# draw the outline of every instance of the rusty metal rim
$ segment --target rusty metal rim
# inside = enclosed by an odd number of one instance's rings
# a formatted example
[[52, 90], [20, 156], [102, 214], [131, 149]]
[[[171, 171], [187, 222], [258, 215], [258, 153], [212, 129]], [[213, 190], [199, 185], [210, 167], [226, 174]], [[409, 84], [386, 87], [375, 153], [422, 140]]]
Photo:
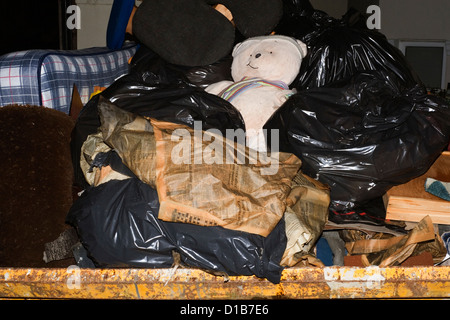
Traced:
[[289, 268], [284, 270], [279, 284], [273, 284], [268, 281], [252, 276], [229, 277], [228, 281], [222, 277], [215, 276], [197, 269], [119, 269], [80, 269], [75, 266], [71, 268], [0, 268], [0, 298], [74, 299], [153, 299], [169, 300], [176, 299], [252, 299], [256, 298], [313, 299], [376, 299], [409, 298], [450, 298], [450, 267], [400, 267], [380, 268], [375, 266], [366, 268], [346, 267], [302, 268]]

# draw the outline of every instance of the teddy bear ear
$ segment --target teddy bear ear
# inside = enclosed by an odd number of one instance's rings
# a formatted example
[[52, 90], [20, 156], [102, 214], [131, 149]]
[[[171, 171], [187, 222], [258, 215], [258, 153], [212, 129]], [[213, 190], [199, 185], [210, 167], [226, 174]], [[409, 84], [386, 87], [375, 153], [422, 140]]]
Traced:
[[306, 56], [307, 52], [307, 48], [306, 44], [299, 40], [296, 40], [300, 47], [302, 52], [302, 58], [304, 58]]
[[238, 53], [239, 50], [242, 46], [242, 42], [240, 42], [236, 44], [235, 45], [232, 52], [232, 57], [235, 57]]
[[248, 38], [234, 45], [232, 52], [232, 56], [233, 58], [240, 54], [244, 51], [253, 46], [260, 41], [262, 40], [260, 39], [266, 36], [262, 36], [260, 37], [254, 37]]

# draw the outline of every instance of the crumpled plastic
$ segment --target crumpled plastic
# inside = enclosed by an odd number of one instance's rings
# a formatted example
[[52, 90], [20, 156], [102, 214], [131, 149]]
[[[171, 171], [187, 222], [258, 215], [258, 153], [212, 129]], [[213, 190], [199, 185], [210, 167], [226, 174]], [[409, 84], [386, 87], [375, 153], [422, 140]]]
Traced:
[[95, 96], [84, 106], [80, 113], [74, 128], [71, 146], [76, 184], [84, 187], [88, 186], [79, 164], [81, 153], [81, 148], [88, 135], [96, 133], [97, 129], [100, 125], [97, 107], [101, 97], [107, 99], [122, 109], [140, 115], [193, 127], [195, 121], [201, 121], [204, 130], [217, 129], [225, 135], [227, 129], [246, 129], [241, 115], [230, 103], [216, 96], [206, 93], [202, 88], [217, 81], [231, 79], [230, 71], [227, 66], [231, 63], [229, 57], [209, 66], [190, 68], [177, 66], [167, 63], [147, 48], [141, 46], [132, 60], [129, 73], [118, 79], [102, 93]]
[[279, 283], [283, 267], [279, 264], [285, 249], [286, 238], [283, 218], [268, 237], [261, 236], [212, 226], [207, 227], [190, 224], [166, 222], [158, 219], [159, 203], [156, 190], [135, 177], [122, 180], [114, 180], [86, 189], [72, 207], [66, 220], [75, 227], [82, 243], [96, 267], [124, 267], [169, 268], [174, 265], [174, 252], [179, 253], [181, 261], [185, 266], [198, 268], [222, 275], [255, 275], [275, 283]]
[[[179, 253], [183, 264], [230, 275], [255, 275], [278, 283], [283, 268], [294, 264], [308, 255], [319, 237], [328, 217], [329, 189], [317, 182], [317, 186], [297, 185], [304, 193], [290, 195], [289, 205], [294, 206], [287, 224], [292, 224], [297, 232], [287, 232], [284, 215], [266, 237], [241, 231], [226, 229], [220, 226], [208, 227], [192, 225], [185, 223], [157, 220], [159, 205], [156, 201], [157, 190], [149, 184], [142, 185], [143, 181], [124, 165], [117, 152], [105, 143], [97, 131], [101, 125], [98, 107], [101, 99], [109, 100], [121, 109], [136, 115], [186, 126], [193, 128], [196, 121], [201, 121], [203, 130], [216, 129], [226, 136], [227, 130], [245, 129], [240, 113], [227, 101], [202, 91], [208, 84], [231, 78], [229, 67], [231, 60], [226, 58], [212, 65], [195, 68], [185, 68], [166, 63], [145, 47], [141, 47], [133, 58], [130, 73], [119, 79], [100, 94], [93, 97], [81, 111], [75, 127], [72, 143], [72, 150], [76, 182], [86, 189], [81, 198], [77, 200], [68, 216], [68, 221], [77, 228], [84, 247], [97, 266], [169, 267], [174, 263], [173, 252]], [[140, 194], [140, 188], [147, 199], [142, 201], [133, 194]], [[172, 226], [171, 233], [162, 226]], [[128, 197], [140, 201], [128, 202]], [[310, 194], [320, 195], [315, 200]], [[163, 238], [170, 235], [170, 241]], [[303, 204], [296, 206], [297, 200]], [[289, 250], [285, 249], [289, 240]], [[154, 215], [145, 218], [150, 212]]]
[[[439, 98], [428, 95], [397, 49], [389, 44], [383, 35], [363, 28], [360, 21], [351, 12], [339, 21], [307, 6], [294, 6], [308, 2], [292, 0], [293, 6], [279, 26], [278, 33], [295, 36], [309, 45], [309, 53], [294, 85], [298, 92], [279, 109], [266, 124], [265, 129], [280, 129], [280, 151], [296, 154], [302, 161], [302, 172], [330, 188], [331, 211], [352, 210], [384, 194], [391, 186], [403, 183], [425, 172], [448, 143], [450, 135], [449, 106]], [[173, 263], [173, 250], [180, 252], [184, 264], [230, 274], [254, 274], [278, 283], [282, 265], [291, 265], [302, 259], [315, 242], [316, 238], [305, 236], [304, 232], [320, 228], [323, 218], [316, 226], [313, 217], [297, 229], [299, 235], [291, 238], [285, 234], [287, 222], [295, 216], [290, 210], [266, 238], [257, 235], [216, 227], [207, 227], [155, 220], [156, 192], [152, 187], [134, 178], [128, 179], [123, 171], [119, 177], [94, 187], [87, 185], [79, 163], [82, 145], [88, 136], [96, 133], [100, 124], [97, 107], [101, 97], [95, 95], [81, 112], [75, 128], [72, 148], [77, 182], [88, 187], [80, 201], [76, 203], [70, 215], [72, 223], [77, 224], [85, 245], [98, 266], [168, 266]], [[144, 116], [193, 127], [195, 121], [201, 121], [204, 130], [217, 129], [223, 133], [228, 129], [245, 129], [241, 116], [231, 104], [202, 90], [209, 84], [229, 78], [229, 58], [207, 67], [191, 69], [172, 65], [163, 61], [143, 46], [132, 60], [130, 74], [119, 79], [100, 95], [122, 109]], [[150, 192], [145, 204], [146, 212], [138, 210], [141, 201], [127, 202], [128, 198], [137, 200], [145, 198], [137, 194]], [[204, 228], [220, 231], [197, 238]], [[164, 254], [156, 253], [153, 261], [154, 248], [161, 248]], [[109, 202], [111, 216], [101, 209], [108, 206]], [[294, 248], [287, 257], [284, 248]], [[168, 231], [166, 224], [175, 228]], [[135, 218], [134, 210], [141, 218]]]
[[439, 98], [429, 95], [420, 87], [416, 86], [405, 92], [399, 91], [382, 72], [372, 72], [358, 73], [348, 81], [336, 83], [328, 86], [302, 91], [290, 98], [274, 115], [264, 127], [268, 129], [280, 128], [280, 150], [294, 153], [302, 160], [304, 173], [330, 186], [332, 203], [330, 208], [337, 211], [353, 209], [375, 198], [383, 196], [391, 187], [406, 182], [425, 173], [446, 146], [450, 137], [450, 107]]
[[[291, 181], [297, 174], [301, 165], [300, 160], [292, 154], [282, 153], [271, 154], [251, 152], [249, 148], [237, 143], [219, 134], [191, 128], [184, 125], [142, 117], [119, 108], [108, 101], [102, 100], [98, 107], [102, 125], [100, 129], [104, 141], [99, 141], [98, 135], [94, 135], [94, 144], [99, 145], [94, 150], [104, 151], [101, 146], [105, 143], [117, 152], [126, 166], [141, 180], [156, 188], [160, 204], [158, 218], [166, 221], [190, 223], [207, 226], [218, 225], [228, 228], [267, 236], [283, 216], [286, 206], [286, 199], [291, 189]], [[91, 145], [89, 136], [86, 144]]]
[[383, 34], [376, 30], [366, 29], [366, 16], [352, 8], [339, 19], [331, 17], [325, 12], [314, 9], [308, 0], [285, 0], [284, 16], [275, 31], [278, 33], [294, 37], [308, 44], [308, 54], [304, 59], [295, 86], [299, 89], [306, 89], [322, 87], [343, 80], [347, 80], [357, 73], [365, 71], [380, 71], [388, 73], [396, 84], [405, 88], [409, 88], [421, 82], [404, 57], [400, 50], [391, 45]]
[[[208, 256], [208, 266], [201, 267], [211, 271], [219, 270], [227, 274], [248, 275], [247, 267], [259, 256], [251, 247], [238, 249], [218, 246], [215, 237], [228, 238], [232, 242], [245, 242], [248, 237], [265, 237], [266, 241], [277, 241], [268, 248], [261, 248], [261, 252], [283, 251], [281, 261], [274, 258], [271, 263], [284, 267], [293, 265], [309, 256], [327, 220], [329, 199], [328, 187], [304, 175], [299, 171], [300, 163], [296, 157], [290, 154], [280, 155], [280, 161], [277, 165], [277, 174], [265, 176], [258, 174], [272, 164], [251, 165], [247, 163], [237, 164], [235, 170], [244, 174], [237, 190], [227, 177], [221, 184], [228, 188], [226, 192], [227, 202], [242, 201], [247, 197], [254, 206], [261, 200], [270, 202], [270, 209], [263, 211], [256, 209], [254, 219], [248, 222], [244, 219], [250, 203], [241, 207], [246, 209], [235, 218], [226, 213], [226, 224], [219, 226], [224, 230], [217, 234], [205, 232], [206, 238], [201, 240], [205, 245], [197, 246], [195, 241], [189, 249]], [[176, 221], [160, 217], [168, 211], [160, 206], [167, 197], [166, 190], [172, 197], [170, 204], [179, 205], [182, 214], [186, 216], [189, 203], [183, 204], [187, 197], [176, 198], [180, 191], [173, 192], [160, 178], [170, 174], [164, 167], [175, 165], [165, 158], [163, 149], [156, 152], [157, 145], [161, 149], [165, 142], [156, 137], [168, 128], [189, 129], [187, 126], [147, 119], [120, 109], [103, 99], [98, 106], [102, 125], [97, 133], [89, 136], [82, 148], [81, 166], [91, 187], [86, 192], [91, 193], [103, 184], [109, 184], [135, 177], [158, 191], [153, 196], [158, 198], [158, 207], [154, 213], [159, 222], [171, 222], [174, 230], [179, 226], [183, 231], [185, 223], [200, 226], [201, 221]], [[99, 266], [124, 264], [134, 266], [147, 255], [145, 262], [140, 262], [139, 266], [154, 267], [159, 265], [152, 258], [154, 252], [143, 250], [141, 243], [151, 242], [153, 236], [146, 231], [146, 225], [136, 224], [128, 219], [116, 224], [119, 217], [115, 212], [124, 210], [121, 216], [131, 215], [134, 210], [146, 210], [145, 205], [135, 200], [135, 209], [131, 210], [123, 199], [117, 202], [92, 205], [92, 199], [88, 201], [78, 199], [69, 216], [68, 221], [77, 228], [84, 246]], [[228, 251], [227, 256], [242, 255], [242, 251], [249, 250], [245, 253], [248, 263], [242, 268], [235, 267], [235, 261], [228, 261], [208, 252], [218, 249]], [[206, 208], [209, 218], [216, 209], [215, 202], [220, 200], [220, 194], [209, 193], [209, 202], [201, 203], [202, 207], [196, 205], [195, 210]], [[175, 186], [186, 185], [184, 193], [196, 195], [200, 186], [196, 184], [188, 185], [182, 176]], [[274, 276], [269, 269], [260, 270], [255, 267], [251, 267], [255, 275], [273, 280]], [[110, 194], [103, 200], [116, 201], [116, 196], [129, 192], [131, 198], [134, 191], [121, 190], [113, 191], [108, 189]], [[190, 172], [192, 165], [176, 167], [172, 174], [171, 182], [180, 175], [181, 171]], [[213, 173], [215, 181], [224, 177], [225, 168], [217, 164]], [[193, 179], [209, 166], [200, 162], [191, 174]], [[253, 195], [245, 190], [257, 183], [257, 192]], [[200, 262], [191, 254], [190, 266], [198, 266]], [[276, 203], [281, 204], [281, 215], [276, 216]], [[162, 246], [162, 252], [157, 251], [156, 256], [168, 254]], [[277, 238], [273, 233], [280, 235], [278, 228], [282, 228], [284, 235]], [[193, 200], [198, 201], [204, 194], [198, 194]], [[270, 200], [272, 191], [276, 192], [274, 199]], [[276, 218], [272, 223], [269, 219], [270, 215]], [[244, 177], [254, 176], [249, 181]], [[155, 165], [165, 161], [166, 165]], [[252, 196], [263, 196], [259, 200]], [[98, 249], [99, 243], [103, 243], [102, 248]], [[210, 186], [203, 186], [207, 192]], [[128, 249], [122, 249], [125, 242]], [[274, 183], [275, 189], [269, 186]], [[269, 214], [266, 219], [263, 214]], [[218, 269], [217, 264], [223, 265]], [[205, 246], [209, 242], [212, 246]], [[261, 185], [262, 180], [267, 182]], [[176, 252], [181, 250], [175, 247]], [[93, 214], [95, 218], [88, 217]]]
[[385, 36], [377, 31], [366, 29], [360, 14], [351, 11], [341, 19], [334, 19], [322, 12], [315, 10], [305, 1], [289, 1], [291, 12], [285, 12], [285, 17], [276, 31], [296, 37], [308, 44], [308, 54], [305, 58], [296, 85], [298, 93], [290, 98], [269, 120], [263, 128], [280, 130], [280, 151], [292, 152], [302, 160], [304, 173], [330, 186], [331, 196], [330, 210], [349, 212], [364, 206], [367, 202], [384, 195], [389, 188], [406, 182], [425, 173], [450, 141], [450, 106], [441, 98], [429, 95], [398, 49], [389, 44]]

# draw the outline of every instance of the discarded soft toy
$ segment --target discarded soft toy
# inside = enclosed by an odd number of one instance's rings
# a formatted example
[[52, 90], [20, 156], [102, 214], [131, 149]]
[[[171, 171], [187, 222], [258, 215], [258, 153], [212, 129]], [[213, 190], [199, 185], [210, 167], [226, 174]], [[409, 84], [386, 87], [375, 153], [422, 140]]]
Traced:
[[236, 45], [232, 53], [233, 61], [231, 68], [231, 73], [234, 81], [220, 81], [205, 88], [207, 92], [218, 95], [232, 103], [242, 115], [246, 126], [248, 147], [261, 151], [266, 151], [266, 142], [261, 129], [270, 117], [294, 92], [287, 87], [294, 81], [299, 72], [302, 60], [307, 52], [306, 45], [302, 42], [290, 37], [278, 35], [271, 35], [250, 38]]

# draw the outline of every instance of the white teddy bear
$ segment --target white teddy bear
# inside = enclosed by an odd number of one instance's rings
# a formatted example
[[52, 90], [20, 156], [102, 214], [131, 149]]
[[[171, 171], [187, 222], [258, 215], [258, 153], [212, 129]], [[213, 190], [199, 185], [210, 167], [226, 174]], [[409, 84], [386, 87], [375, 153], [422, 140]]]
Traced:
[[271, 115], [295, 92], [288, 88], [299, 72], [301, 63], [307, 52], [306, 44], [296, 39], [280, 35], [271, 35], [250, 38], [235, 45], [232, 54], [233, 60], [231, 68], [231, 74], [234, 81], [222, 81], [212, 84], [206, 88], [206, 92], [220, 96], [234, 105], [242, 115], [246, 128], [247, 146], [258, 151], [266, 151], [266, 144], [262, 128]]

